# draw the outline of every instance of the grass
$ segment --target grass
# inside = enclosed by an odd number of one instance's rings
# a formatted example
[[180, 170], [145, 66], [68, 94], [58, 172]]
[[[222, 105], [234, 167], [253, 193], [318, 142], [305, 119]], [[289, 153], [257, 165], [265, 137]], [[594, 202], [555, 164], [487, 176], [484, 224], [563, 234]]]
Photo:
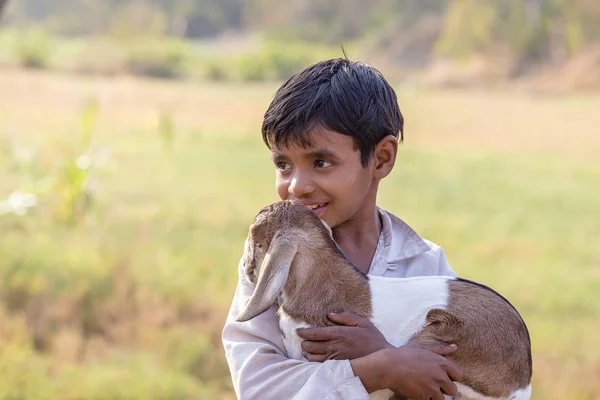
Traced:
[[[75, 146], [81, 139], [85, 105], [92, 97], [98, 104], [89, 151], [110, 150], [110, 159], [92, 175], [79, 178], [91, 182], [86, 209], [71, 221], [59, 218], [64, 199], [56, 189], [40, 193], [37, 206], [24, 216], [0, 214], [0, 373], [0, 399], [171, 399], [234, 398], [220, 343], [220, 332], [235, 288], [237, 264], [248, 227], [257, 209], [274, 200], [273, 171], [259, 133], [261, 117], [278, 85], [274, 84], [210, 84], [152, 81], [129, 78], [76, 77], [46, 72], [4, 69], [0, 75], [0, 133], [13, 141], [0, 158], [0, 199], [38, 179], [62, 180], [62, 170], [86, 149]], [[486, 283], [506, 295], [522, 313], [530, 329], [534, 353], [534, 399], [598, 399], [600, 366], [600, 297], [600, 166], [597, 162], [600, 96], [548, 98], [515, 92], [438, 91], [398, 88], [399, 100], [408, 123], [395, 170], [382, 185], [379, 204], [403, 218], [423, 236], [443, 246], [450, 262], [459, 275]]]

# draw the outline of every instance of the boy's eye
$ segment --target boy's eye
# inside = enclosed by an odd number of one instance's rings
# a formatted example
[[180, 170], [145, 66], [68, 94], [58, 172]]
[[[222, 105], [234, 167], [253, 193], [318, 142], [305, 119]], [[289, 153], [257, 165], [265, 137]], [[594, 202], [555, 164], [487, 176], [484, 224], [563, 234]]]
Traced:
[[332, 162], [324, 160], [318, 160], [315, 162], [315, 166], [319, 168], [324, 168], [332, 166], [333, 164]]
[[285, 171], [290, 169], [292, 167], [286, 162], [277, 162], [275, 165], [278, 170]]

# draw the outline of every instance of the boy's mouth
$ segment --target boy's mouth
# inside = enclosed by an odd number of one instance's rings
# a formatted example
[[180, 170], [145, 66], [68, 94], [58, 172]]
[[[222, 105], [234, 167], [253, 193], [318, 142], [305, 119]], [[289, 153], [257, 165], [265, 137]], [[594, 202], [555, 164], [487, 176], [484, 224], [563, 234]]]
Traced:
[[328, 204], [329, 203], [318, 203], [320, 204], [315, 204], [305, 205], [309, 208], [316, 214], [319, 216], [323, 213]]

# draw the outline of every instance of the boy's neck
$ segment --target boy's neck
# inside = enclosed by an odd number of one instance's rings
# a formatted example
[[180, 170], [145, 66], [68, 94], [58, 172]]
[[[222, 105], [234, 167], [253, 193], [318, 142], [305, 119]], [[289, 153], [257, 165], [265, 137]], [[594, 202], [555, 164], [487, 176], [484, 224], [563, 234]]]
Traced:
[[370, 210], [365, 210], [361, 215], [357, 215], [351, 219], [342, 224], [337, 226], [332, 230], [334, 239], [346, 257], [363, 273], [368, 273], [375, 252], [377, 247], [382, 228], [382, 224], [378, 209], [374, 203]]

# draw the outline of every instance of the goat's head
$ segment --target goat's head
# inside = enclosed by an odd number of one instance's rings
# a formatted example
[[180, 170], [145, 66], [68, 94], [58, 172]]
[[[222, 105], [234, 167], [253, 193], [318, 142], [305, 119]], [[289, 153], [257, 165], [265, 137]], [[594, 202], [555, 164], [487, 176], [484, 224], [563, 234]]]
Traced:
[[299, 246], [303, 246], [306, 237], [314, 237], [316, 226], [320, 235], [328, 235], [323, 222], [307, 207], [300, 203], [289, 201], [281, 201], [269, 205], [260, 210], [249, 229], [244, 258], [244, 271], [247, 279], [256, 285], [255, 289], [245, 308], [238, 317], [236, 321], [246, 321], [266, 311], [274, 302], [287, 281], [291, 266]]

